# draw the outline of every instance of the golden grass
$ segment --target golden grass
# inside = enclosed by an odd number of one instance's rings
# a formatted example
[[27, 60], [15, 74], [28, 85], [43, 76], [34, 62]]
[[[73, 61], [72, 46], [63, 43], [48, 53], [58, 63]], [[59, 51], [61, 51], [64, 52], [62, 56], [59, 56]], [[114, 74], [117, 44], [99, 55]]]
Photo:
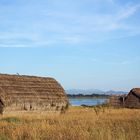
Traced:
[[52, 114], [48, 115], [44, 114], [38, 115], [40, 114], [15, 114], [0, 116], [0, 140], [140, 140], [140, 110], [134, 109], [116, 109], [101, 107], [92, 108], [74, 107], [70, 107], [68, 111], [64, 114], [59, 115], [57, 114]]

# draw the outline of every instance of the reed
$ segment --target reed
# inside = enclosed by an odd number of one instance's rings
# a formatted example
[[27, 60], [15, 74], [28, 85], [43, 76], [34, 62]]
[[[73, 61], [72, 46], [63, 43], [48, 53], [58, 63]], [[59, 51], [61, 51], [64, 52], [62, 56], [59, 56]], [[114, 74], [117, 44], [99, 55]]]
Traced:
[[8, 114], [0, 117], [0, 140], [140, 140], [140, 110], [136, 109], [115, 109], [108, 107], [97, 107], [93, 108], [75, 107], [70, 107], [68, 111], [64, 114], [41, 114], [42, 115], [32, 113], [28, 114]]

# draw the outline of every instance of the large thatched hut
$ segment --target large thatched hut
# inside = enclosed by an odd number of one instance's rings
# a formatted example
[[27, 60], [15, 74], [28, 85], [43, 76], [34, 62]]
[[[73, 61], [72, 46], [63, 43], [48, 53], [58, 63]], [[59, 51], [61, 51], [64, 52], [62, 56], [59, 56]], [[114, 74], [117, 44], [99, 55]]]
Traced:
[[64, 90], [60, 84], [54, 79], [52, 78], [42, 77], [18, 75], [12, 75], [0, 74], [0, 113], [14, 111], [65, 111], [65, 110], [68, 106], [68, 100]]
[[134, 108], [140, 108], [140, 88], [135, 88], [131, 90], [127, 96], [125, 100], [125, 107]]

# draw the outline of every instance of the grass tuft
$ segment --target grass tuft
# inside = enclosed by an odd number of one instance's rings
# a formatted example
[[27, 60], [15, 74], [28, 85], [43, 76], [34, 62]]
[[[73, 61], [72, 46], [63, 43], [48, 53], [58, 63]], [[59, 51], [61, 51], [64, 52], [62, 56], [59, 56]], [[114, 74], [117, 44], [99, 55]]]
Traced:
[[6, 135], [2, 134], [0, 134], [0, 140], [10, 140]]
[[19, 118], [15, 117], [8, 117], [0, 119], [0, 121], [5, 121], [11, 123], [20, 123], [21, 121]]

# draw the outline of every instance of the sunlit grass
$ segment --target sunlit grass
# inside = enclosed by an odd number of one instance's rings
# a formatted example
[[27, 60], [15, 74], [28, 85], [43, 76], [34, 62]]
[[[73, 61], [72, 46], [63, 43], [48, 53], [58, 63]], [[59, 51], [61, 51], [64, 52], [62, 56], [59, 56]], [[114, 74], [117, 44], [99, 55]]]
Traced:
[[59, 115], [57, 114], [40, 114], [42, 115], [32, 113], [30, 114], [8, 114], [0, 117], [0, 140], [140, 140], [140, 110], [132, 109], [114, 109], [107, 107], [86, 108], [80, 107], [70, 107], [68, 111], [64, 114]]

